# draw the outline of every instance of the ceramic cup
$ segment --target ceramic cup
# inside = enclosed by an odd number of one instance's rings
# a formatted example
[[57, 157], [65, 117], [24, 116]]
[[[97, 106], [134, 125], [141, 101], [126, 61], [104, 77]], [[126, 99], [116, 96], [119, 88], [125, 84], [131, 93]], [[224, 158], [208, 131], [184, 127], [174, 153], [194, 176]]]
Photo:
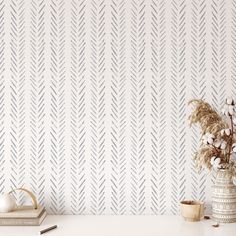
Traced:
[[199, 221], [203, 218], [204, 214], [204, 203], [200, 201], [186, 200], [182, 201], [181, 201], [180, 205], [181, 209], [181, 214], [186, 221], [192, 221], [190, 222]]

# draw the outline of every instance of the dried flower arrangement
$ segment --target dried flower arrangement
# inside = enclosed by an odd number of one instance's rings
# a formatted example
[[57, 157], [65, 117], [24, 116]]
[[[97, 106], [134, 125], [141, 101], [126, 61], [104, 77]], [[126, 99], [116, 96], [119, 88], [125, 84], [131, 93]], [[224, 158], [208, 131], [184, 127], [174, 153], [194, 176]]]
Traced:
[[216, 169], [227, 169], [231, 171], [232, 176], [236, 176], [236, 164], [234, 159], [233, 161], [233, 153], [236, 153], [236, 141], [235, 137], [236, 133], [236, 106], [235, 101], [231, 98], [227, 98], [224, 107], [222, 111], [224, 118], [223, 118], [206, 102], [202, 100], [194, 99], [188, 103], [193, 105], [193, 110], [189, 118], [190, 122], [190, 125], [195, 124], [199, 124], [201, 128], [202, 132], [202, 141], [199, 149], [196, 153], [194, 157], [198, 169], [200, 170], [204, 167], [210, 170]]

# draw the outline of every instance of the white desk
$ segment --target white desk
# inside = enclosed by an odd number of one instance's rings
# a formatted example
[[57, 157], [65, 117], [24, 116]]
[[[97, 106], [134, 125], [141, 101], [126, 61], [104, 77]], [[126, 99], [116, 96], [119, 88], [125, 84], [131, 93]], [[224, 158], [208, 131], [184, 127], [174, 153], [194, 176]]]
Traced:
[[59, 228], [42, 235], [49, 236], [236, 236], [236, 224], [223, 224], [218, 228], [212, 227], [213, 222], [210, 220], [206, 220], [199, 222], [191, 223], [193, 222], [185, 222], [180, 216], [71, 216], [67, 215], [65, 216], [49, 216], [46, 218], [41, 226], [31, 227], [14, 227], [0, 226], [0, 236], [34, 236], [38, 235], [39, 230], [43, 229], [52, 225], [57, 224]]

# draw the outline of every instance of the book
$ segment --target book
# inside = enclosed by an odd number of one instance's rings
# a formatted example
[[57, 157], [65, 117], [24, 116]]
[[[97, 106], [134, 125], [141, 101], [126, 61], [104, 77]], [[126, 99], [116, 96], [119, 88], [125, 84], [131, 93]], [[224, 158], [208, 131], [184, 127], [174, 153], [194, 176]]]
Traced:
[[35, 209], [31, 206], [18, 206], [14, 211], [6, 213], [0, 213], [0, 226], [36, 226], [40, 225], [45, 218], [47, 214], [46, 215], [46, 211], [44, 207], [40, 206], [39, 205], [37, 209]]

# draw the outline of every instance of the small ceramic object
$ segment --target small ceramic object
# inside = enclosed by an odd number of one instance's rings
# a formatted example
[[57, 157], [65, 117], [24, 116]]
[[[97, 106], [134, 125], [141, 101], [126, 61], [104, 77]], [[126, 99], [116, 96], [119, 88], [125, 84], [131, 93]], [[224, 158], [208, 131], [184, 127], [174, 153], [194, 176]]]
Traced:
[[16, 202], [12, 195], [8, 194], [10, 193], [6, 193], [0, 196], [0, 212], [3, 213], [10, 212], [14, 210], [16, 206]]
[[204, 203], [199, 201], [185, 200], [186, 201], [181, 201], [181, 214], [187, 222], [188, 221], [195, 222], [195, 221], [199, 221], [203, 218], [204, 214]]

